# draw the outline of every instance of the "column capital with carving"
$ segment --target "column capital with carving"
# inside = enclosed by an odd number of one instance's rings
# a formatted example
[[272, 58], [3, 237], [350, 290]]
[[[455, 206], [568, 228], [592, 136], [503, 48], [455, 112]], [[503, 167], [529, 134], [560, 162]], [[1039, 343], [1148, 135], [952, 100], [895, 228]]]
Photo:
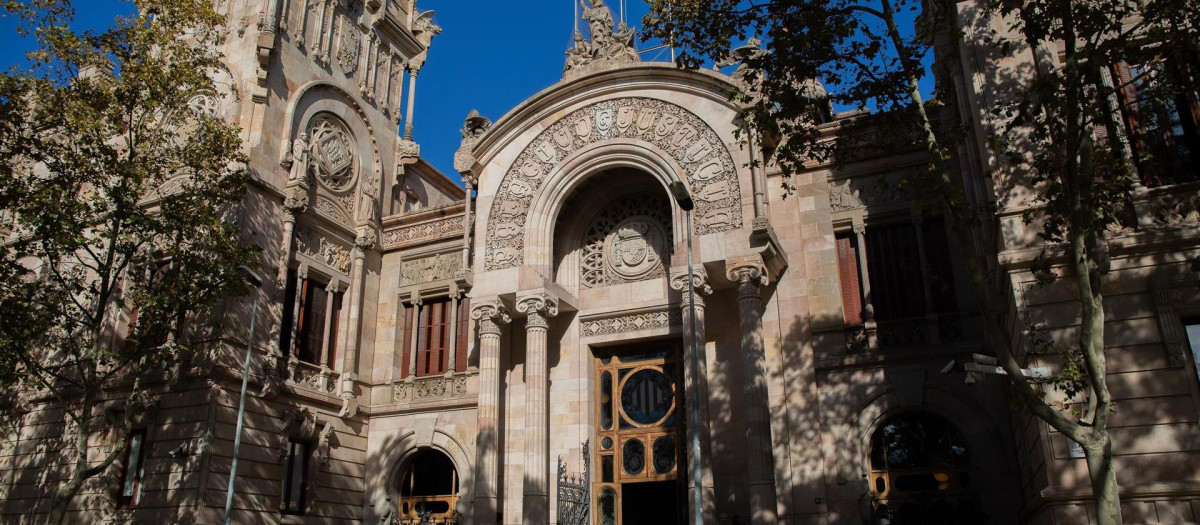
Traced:
[[545, 327], [546, 319], [557, 316], [559, 309], [559, 302], [557, 297], [545, 291], [540, 291], [531, 293], [518, 295], [516, 301], [516, 310], [527, 315], [529, 323], [534, 323], [530, 326], [540, 326]]
[[766, 266], [760, 261], [751, 259], [727, 263], [727, 278], [738, 286], [739, 297], [759, 296], [759, 286], [765, 286], [770, 282]]
[[[710, 284], [706, 269], [702, 266], [695, 266], [693, 269], [693, 283], [695, 288], [696, 294], [704, 296], [712, 294], [713, 290]], [[676, 267], [671, 269], [670, 287], [674, 290], [686, 294], [688, 290], [688, 271], [686, 266], [681, 267]]]
[[499, 324], [506, 324], [511, 322], [511, 317], [506, 306], [497, 298], [481, 301], [471, 308], [471, 317], [473, 320], [480, 321], [481, 334], [499, 335], [500, 331]]

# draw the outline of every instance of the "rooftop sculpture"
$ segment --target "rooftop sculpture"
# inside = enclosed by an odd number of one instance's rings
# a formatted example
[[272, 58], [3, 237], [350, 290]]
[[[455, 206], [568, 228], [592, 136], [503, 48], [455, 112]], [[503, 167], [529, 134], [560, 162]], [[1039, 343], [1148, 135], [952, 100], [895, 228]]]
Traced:
[[614, 20], [611, 9], [605, 4], [604, 0], [579, 0], [583, 13], [583, 18], [589, 25], [590, 42], [577, 30], [574, 35], [574, 46], [567, 50], [563, 77], [576, 75], [641, 61], [633, 45], [635, 31], [623, 22], [614, 28]]

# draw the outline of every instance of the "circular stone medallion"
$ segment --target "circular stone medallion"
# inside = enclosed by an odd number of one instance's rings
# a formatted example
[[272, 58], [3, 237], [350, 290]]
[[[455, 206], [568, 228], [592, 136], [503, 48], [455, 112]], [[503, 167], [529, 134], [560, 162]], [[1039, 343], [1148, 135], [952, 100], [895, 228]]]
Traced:
[[661, 253], [665, 253], [665, 243], [668, 237], [656, 220], [647, 216], [635, 216], [622, 221], [606, 238], [604, 260], [612, 272], [629, 281], [639, 280], [663, 268]]

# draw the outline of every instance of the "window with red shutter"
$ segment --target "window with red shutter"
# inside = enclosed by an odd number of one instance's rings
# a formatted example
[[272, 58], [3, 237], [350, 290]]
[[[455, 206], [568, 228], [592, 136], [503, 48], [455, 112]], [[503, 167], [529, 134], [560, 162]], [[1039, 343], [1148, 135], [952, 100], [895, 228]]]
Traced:
[[125, 441], [121, 475], [120, 482], [118, 486], [117, 504], [118, 508], [129, 508], [137, 505], [142, 489], [141, 484], [144, 474], [144, 469], [146, 442], [146, 429], [138, 429], [132, 431]]
[[445, 373], [450, 349], [449, 338], [451, 304], [450, 299], [429, 300], [421, 306], [416, 333], [418, 337], [417, 346], [417, 363], [416, 376], [425, 376], [441, 374]]
[[837, 235], [836, 240], [839, 273], [841, 285], [844, 319], [846, 326], [854, 326], [861, 325], [864, 321], [861, 283], [857, 243], [851, 233]]
[[1197, 73], [1195, 65], [1184, 59], [1145, 66], [1120, 62], [1112, 67], [1120, 100], [1122, 113], [1134, 153], [1134, 159], [1144, 185], [1152, 187], [1198, 180], [1200, 168], [1200, 97], [1197, 90]]

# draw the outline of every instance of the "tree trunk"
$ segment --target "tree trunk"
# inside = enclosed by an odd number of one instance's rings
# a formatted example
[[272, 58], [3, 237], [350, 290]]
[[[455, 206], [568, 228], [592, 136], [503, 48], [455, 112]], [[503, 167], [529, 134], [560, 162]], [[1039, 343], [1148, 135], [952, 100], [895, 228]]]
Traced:
[[47, 525], [60, 525], [64, 523], [69, 506], [82, 487], [83, 479], [80, 472], [76, 471], [68, 482], [60, 487], [55, 493], [52, 499], [52, 506], [50, 514], [47, 521]]
[[1123, 523], [1120, 507], [1120, 499], [1113, 462], [1111, 441], [1106, 431], [1102, 434], [1101, 443], [1094, 446], [1085, 448], [1086, 458], [1092, 485], [1092, 490], [1096, 511], [1098, 525], [1119, 525]]

